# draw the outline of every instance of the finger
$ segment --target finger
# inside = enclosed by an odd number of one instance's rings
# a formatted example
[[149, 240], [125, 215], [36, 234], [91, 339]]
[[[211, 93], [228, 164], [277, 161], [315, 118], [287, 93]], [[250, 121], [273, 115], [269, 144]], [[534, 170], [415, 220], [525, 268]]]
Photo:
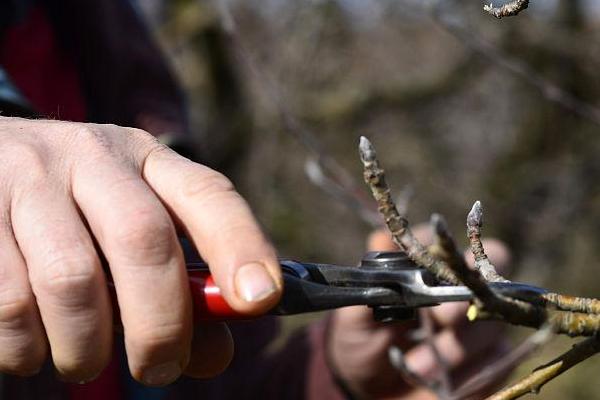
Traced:
[[469, 306], [469, 302], [459, 302], [457, 303], [447, 303], [431, 308], [431, 314], [437, 327], [449, 327], [461, 325], [467, 322], [466, 314]]
[[182, 254], [171, 219], [159, 200], [136, 172], [133, 166], [124, 164], [107, 153], [97, 157], [92, 164], [82, 165], [75, 173], [73, 179], [73, 193], [95, 236], [109, 264], [116, 290], [124, 331], [129, 367], [133, 377], [147, 385], [158, 386], [170, 383], [179, 377], [188, 362], [192, 332], [190, 292]]
[[46, 339], [33, 294], [28, 280], [26, 264], [14, 238], [9, 215], [5, 212], [0, 214], [0, 356], [0, 371], [7, 373], [21, 375], [32, 375], [38, 371], [46, 358], [47, 350]]
[[[390, 233], [387, 228], [382, 228], [371, 233], [367, 240], [367, 247], [368, 251], [394, 251], [398, 249], [393, 241]], [[414, 236], [425, 246], [431, 244], [433, 236], [430, 227], [426, 224], [417, 224], [412, 230]]]
[[186, 375], [196, 378], [208, 378], [213, 377], [223, 372], [229, 364], [233, 356], [234, 346], [233, 338], [226, 324], [222, 323], [196, 325], [194, 331], [190, 361], [185, 371]]
[[[445, 329], [435, 336], [434, 342], [441, 358], [450, 370], [454, 369], [476, 357], [482, 352], [489, 348], [500, 338], [498, 334], [498, 325], [491, 323], [479, 323], [464, 329], [457, 330], [451, 329]], [[441, 373], [442, 367], [434, 352], [428, 344], [422, 344], [411, 349], [406, 356], [406, 361], [411, 370], [428, 379], [433, 379]]]
[[397, 246], [392, 241], [391, 235], [387, 229], [380, 229], [373, 232], [368, 236], [367, 241], [367, 251], [392, 251], [397, 250]]
[[[491, 263], [495, 265], [499, 273], [504, 275], [510, 273], [510, 264], [512, 259], [512, 255], [509, 249], [504, 242], [494, 238], [484, 238], [482, 241], [483, 246], [488, 257]], [[465, 258], [469, 266], [474, 267], [474, 257], [471, 251], [468, 248], [465, 252]]]
[[276, 304], [281, 292], [282, 284], [280, 267], [273, 248], [266, 238], [252, 214], [249, 207], [225, 177], [208, 168], [190, 161], [165, 148], [151, 152], [144, 165], [144, 178], [185, 228], [203, 258], [209, 265], [212, 273], [225, 298], [234, 309], [251, 314], [264, 312]]
[[411, 345], [411, 341], [405, 335], [410, 329], [415, 327], [416, 323], [412, 321], [398, 325], [383, 325], [373, 320], [372, 312], [369, 308], [360, 306], [338, 309], [332, 314], [331, 329], [328, 341], [328, 347], [332, 364], [339, 371], [344, 371], [346, 377], [364, 376], [365, 364], [380, 371], [378, 383], [387, 379], [383, 377], [395, 379], [396, 374], [387, 367], [387, 359], [381, 355], [385, 354], [391, 345], [396, 345], [404, 349]]
[[111, 312], [104, 276], [90, 236], [81, 220], [75, 205], [65, 192], [58, 189], [58, 184], [42, 182], [37, 182], [34, 189], [17, 196], [12, 208], [12, 217], [14, 233], [27, 264], [31, 285], [36, 298], [51, 349], [52, 359], [59, 374], [65, 379], [71, 381], [87, 381], [98, 375], [110, 360], [112, 339]]

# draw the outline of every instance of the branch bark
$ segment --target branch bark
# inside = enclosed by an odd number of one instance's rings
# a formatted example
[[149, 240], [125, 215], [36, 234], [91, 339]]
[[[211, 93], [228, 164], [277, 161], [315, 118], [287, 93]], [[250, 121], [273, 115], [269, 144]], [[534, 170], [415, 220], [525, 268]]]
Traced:
[[499, 7], [494, 7], [492, 3], [484, 6], [484, 11], [488, 12], [491, 15], [499, 19], [506, 17], [519, 15], [518, 14], [522, 11], [528, 8], [529, 0], [513, 0]]
[[[383, 216], [397, 246], [408, 254], [415, 263], [428, 269], [441, 280], [453, 284], [464, 284], [473, 292], [475, 299], [467, 314], [470, 320], [489, 318], [502, 320], [510, 323], [573, 336], [592, 336], [552, 362], [535, 370], [532, 374], [513, 386], [489, 398], [495, 400], [515, 399], [529, 392], [536, 392], [547, 382], [575, 365], [600, 351], [600, 314], [596, 313], [600, 308], [600, 300], [570, 297], [551, 293], [526, 301], [506, 296], [496, 292], [489, 286], [490, 282], [511, 282], [500, 276], [488, 258], [481, 242], [481, 232], [483, 213], [480, 201], [476, 201], [467, 218], [467, 230], [471, 248], [476, 260], [476, 268], [471, 270], [458, 250], [442, 216], [434, 214], [431, 219], [436, 238], [435, 244], [427, 249], [416, 239], [410, 230], [407, 218], [399, 213], [391, 197], [384, 171], [380, 166], [373, 146], [365, 137], [361, 137], [359, 147], [360, 156], [364, 169], [364, 178], [378, 204], [378, 210]], [[504, 370], [529, 354], [542, 344], [534, 334], [535, 339], [495, 369], [486, 372], [481, 379], [489, 378], [498, 370]], [[401, 354], [395, 354], [401, 370], [402, 364]], [[390, 352], [390, 359], [395, 355]]]
[[509, 282], [497, 272], [495, 267], [488, 259], [481, 241], [481, 230], [483, 223], [483, 209], [480, 201], [476, 201], [473, 206], [467, 217], [467, 234], [469, 241], [471, 250], [474, 256], [475, 262], [475, 267], [482, 275], [486, 281], [493, 282]]
[[416, 238], [410, 229], [408, 220], [398, 212], [385, 179], [385, 172], [380, 166], [376, 156], [376, 152], [369, 140], [363, 136], [360, 138], [359, 149], [360, 158], [363, 164], [364, 170], [364, 180], [371, 190], [372, 194], [376, 201], [378, 206], [378, 210], [382, 215], [387, 226], [391, 233], [393, 242], [411, 258], [415, 263], [424, 267], [430, 271], [439, 279], [446, 282], [458, 285], [459, 281], [444, 261], [436, 260]]
[[488, 398], [487, 400], [509, 400], [516, 399], [530, 393], [537, 394], [545, 384], [559, 375], [576, 365], [599, 352], [600, 350], [600, 341], [598, 337], [594, 336], [583, 341], [573, 346], [573, 348], [547, 364], [537, 368], [534, 372], [520, 381]]
[[484, 388], [504, 377], [549, 341], [553, 335], [553, 331], [551, 325], [546, 326], [532, 334], [518, 346], [505, 356], [494, 363], [486, 367], [467, 381], [453, 393], [452, 400], [457, 400], [469, 398]]

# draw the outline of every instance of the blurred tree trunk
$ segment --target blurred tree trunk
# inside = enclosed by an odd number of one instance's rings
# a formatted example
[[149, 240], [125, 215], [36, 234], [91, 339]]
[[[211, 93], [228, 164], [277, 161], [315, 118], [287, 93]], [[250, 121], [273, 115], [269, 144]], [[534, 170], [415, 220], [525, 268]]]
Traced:
[[191, 118], [196, 137], [197, 151], [203, 163], [229, 175], [233, 174], [245, 152], [252, 133], [252, 123], [243, 84], [242, 69], [229, 37], [222, 29], [220, 20], [211, 3], [201, 3], [197, 0], [180, 0], [166, 3], [168, 22], [163, 35], [168, 43], [167, 47], [176, 48], [172, 55], [176, 60], [180, 59], [181, 69], [180, 73], [188, 89]]

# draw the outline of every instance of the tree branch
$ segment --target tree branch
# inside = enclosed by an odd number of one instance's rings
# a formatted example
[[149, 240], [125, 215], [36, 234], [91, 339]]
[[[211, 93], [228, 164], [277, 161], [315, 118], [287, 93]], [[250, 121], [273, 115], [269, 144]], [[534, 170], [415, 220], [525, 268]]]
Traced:
[[522, 11], [528, 8], [529, 0], [513, 0], [499, 7], [494, 7], [492, 3], [488, 5], [484, 5], [484, 11], [488, 12], [491, 15], [499, 19], [504, 17], [515, 16], [519, 14]]
[[[240, 63], [247, 68], [249, 78], [254, 78], [256, 85], [268, 101], [279, 119], [284, 131], [290, 135], [302, 145], [319, 168], [318, 173], [323, 174], [331, 185], [326, 191], [329, 195], [334, 195], [353, 210], [361, 209], [358, 215], [367, 223], [373, 226], [380, 226], [372, 219], [373, 210], [366, 205], [367, 201], [358, 194], [356, 181], [348, 171], [330, 154], [319, 140], [317, 135], [298, 119], [289, 107], [284, 98], [281, 85], [266, 69], [262, 67], [245, 44], [240, 33], [235, 19], [232, 13], [227, 0], [213, 0], [217, 10], [222, 28], [230, 40], [232, 48]], [[308, 179], [322, 189], [324, 187], [317, 184], [321, 181], [312, 179], [314, 175]], [[305, 172], [315, 172], [314, 168], [310, 170], [305, 168]]]
[[548, 324], [541, 329], [532, 334], [518, 346], [509, 353], [492, 364], [486, 367], [477, 374], [469, 379], [451, 395], [453, 400], [458, 400], [468, 398], [497, 381], [503, 377], [528, 358], [535, 352], [547, 343], [552, 337], [553, 331], [551, 326]]
[[600, 314], [600, 300], [591, 298], [585, 298], [569, 296], [553, 293], [546, 293], [543, 297], [546, 301], [561, 310], [578, 312], [592, 314]]
[[[441, 258], [437, 258], [424, 247], [414, 236], [409, 227], [409, 223], [405, 216], [401, 215], [395, 206], [385, 179], [385, 172], [380, 166], [374, 148], [368, 139], [360, 137], [359, 151], [364, 170], [364, 178], [377, 202], [379, 211], [382, 215], [396, 245], [402, 250], [417, 264], [431, 271], [439, 280], [454, 284], [463, 284], [471, 290], [478, 301], [470, 308], [468, 315], [470, 320], [483, 319], [498, 319], [517, 325], [527, 326], [538, 329], [548, 321], [556, 332], [573, 336], [593, 336], [600, 330], [600, 314], [592, 314], [559, 310], [545, 307], [541, 298], [539, 305], [509, 297], [496, 293], [488, 286], [488, 282], [478, 270], [468, 268], [462, 256], [457, 251], [443, 218], [436, 215], [433, 219]], [[470, 236], [475, 250], [475, 256], [481, 260], [488, 259], [480, 242], [480, 229], [483, 215], [481, 205], [477, 202], [468, 217], [468, 225], [471, 230]], [[494, 267], [488, 262], [487, 269]]]
[[385, 172], [380, 166], [376, 156], [375, 150], [368, 139], [362, 136], [359, 145], [359, 153], [364, 169], [364, 179], [371, 190], [372, 194], [376, 201], [378, 206], [378, 210], [382, 215], [387, 226], [391, 233], [393, 242], [411, 258], [415, 263], [424, 267], [430, 271], [439, 279], [446, 282], [456, 284], [459, 282], [454, 274], [443, 261], [436, 260], [416, 238], [410, 230], [408, 220], [398, 212], [385, 179]]
[[539, 393], [540, 389], [548, 382], [579, 363], [594, 355], [600, 351], [600, 342], [597, 336], [594, 336], [574, 345], [572, 349], [553, 360], [549, 363], [538, 368], [528, 376], [515, 384], [503, 390], [488, 398], [487, 400], [507, 400], [516, 399], [528, 393]]
[[421, 322], [421, 329], [423, 329], [425, 335], [424, 342], [429, 348], [436, 362], [440, 367], [438, 391], [436, 393], [440, 400], [449, 400], [452, 389], [452, 381], [450, 372], [450, 368], [447, 361], [442, 355], [435, 341], [435, 331], [433, 317], [429, 309], [419, 309], [419, 318]]
[[581, 117], [586, 119], [595, 124], [600, 126], [600, 108], [579, 98], [563, 89], [553, 82], [549, 81], [529, 65], [521, 60], [504, 52], [491, 42], [484, 39], [481, 35], [469, 28], [457, 18], [433, 13], [432, 18], [440, 28], [456, 37], [459, 43], [483, 56], [496, 66], [503, 69], [520, 78], [528, 84], [536, 88], [547, 101], [553, 102]]
[[475, 259], [475, 267], [482, 275], [486, 281], [493, 282], [509, 282], [498, 273], [497, 272], [495, 266], [490, 262], [486, 254], [481, 241], [481, 228], [483, 224], [483, 209], [480, 201], [476, 201], [473, 206], [467, 217], [467, 235], [470, 243], [470, 247]]

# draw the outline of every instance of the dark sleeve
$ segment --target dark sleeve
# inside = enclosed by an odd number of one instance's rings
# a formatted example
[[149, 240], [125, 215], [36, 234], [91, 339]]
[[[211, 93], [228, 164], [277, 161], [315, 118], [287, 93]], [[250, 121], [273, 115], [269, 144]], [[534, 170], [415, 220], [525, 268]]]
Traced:
[[161, 132], [180, 133], [189, 130], [184, 97], [160, 50], [146, 27], [128, 0], [65, 0], [59, 1], [41, 0], [51, 18], [64, 50], [71, 53], [78, 66], [88, 107], [89, 121], [139, 127], [156, 134]]

